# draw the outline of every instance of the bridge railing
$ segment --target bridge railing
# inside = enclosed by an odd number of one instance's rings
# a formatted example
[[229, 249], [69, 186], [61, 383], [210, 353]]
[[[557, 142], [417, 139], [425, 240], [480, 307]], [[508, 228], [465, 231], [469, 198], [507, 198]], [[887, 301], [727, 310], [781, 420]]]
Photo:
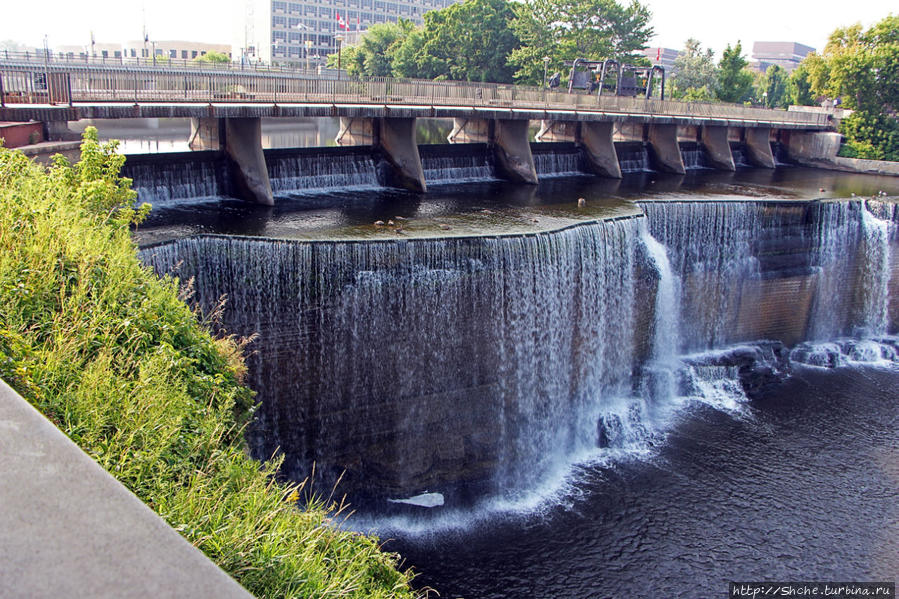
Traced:
[[603, 96], [557, 92], [534, 87], [471, 82], [458, 82], [387, 78], [327, 79], [300, 76], [296, 74], [182, 69], [136, 69], [125, 67], [99, 67], [50, 64], [5, 64], [0, 59], [0, 97], [7, 106], [16, 103], [128, 102], [279, 103], [324, 103], [433, 106], [459, 106], [497, 110], [510, 109], [560, 111], [581, 111], [743, 120], [827, 127], [828, 115], [824, 113], [795, 112], [721, 103], [685, 102], [634, 97]]

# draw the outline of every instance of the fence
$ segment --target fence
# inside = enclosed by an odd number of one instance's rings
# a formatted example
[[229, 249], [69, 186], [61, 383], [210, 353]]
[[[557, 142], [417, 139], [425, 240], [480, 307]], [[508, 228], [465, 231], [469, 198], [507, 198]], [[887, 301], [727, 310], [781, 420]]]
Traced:
[[635, 97], [603, 96], [557, 92], [535, 87], [469, 82], [459, 82], [382, 78], [342, 79], [324, 79], [296, 73], [260, 72], [234, 70], [161, 68], [137, 68], [126, 66], [63, 65], [47, 62], [4, 61], [0, 56], [0, 105], [8, 106], [18, 103], [129, 102], [190, 102], [376, 104], [387, 104], [572, 111], [593, 111], [631, 114], [749, 120], [769, 123], [827, 127], [829, 116], [822, 112], [794, 112], [720, 103], [683, 102]]

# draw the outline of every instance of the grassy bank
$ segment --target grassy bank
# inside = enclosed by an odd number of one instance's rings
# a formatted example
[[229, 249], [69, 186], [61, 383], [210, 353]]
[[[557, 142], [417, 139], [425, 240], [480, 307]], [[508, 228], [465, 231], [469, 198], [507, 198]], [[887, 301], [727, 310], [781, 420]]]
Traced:
[[280, 484], [246, 454], [242, 433], [253, 404], [251, 392], [240, 383], [243, 370], [239, 346], [231, 339], [214, 339], [184, 302], [174, 281], [161, 280], [139, 263], [128, 229], [143, 213], [130, 207], [134, 197], [129, 181], [117, 177], [123, 160], [111, 146], [97, 144], [95, 131], [87, 131], [80, 162], [72, 167], [60, 159], [49, 171], [31, 162], [20, 153], [0, 148], [0, 375], [113, 475], [257, 597], [412, 597], [408, 575], [397, 570], [396, 556], [381, 552], [374, 540], [328, 526], [334, 507], [314, 500], [297, 510], [303, 490]]

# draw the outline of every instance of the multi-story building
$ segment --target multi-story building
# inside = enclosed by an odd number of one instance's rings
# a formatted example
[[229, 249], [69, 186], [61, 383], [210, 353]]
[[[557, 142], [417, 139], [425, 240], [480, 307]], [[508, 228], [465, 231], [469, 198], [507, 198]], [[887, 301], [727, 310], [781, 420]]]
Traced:
[[61, 59], [82, 59], [91, 58], [114, 59], [120, 60], [123, 54], [121, 44], [113, 43], [100, 43], [95, 41], [88, 44], [82, 45], [64, 45], [56, 46], [51, 53]]
[[126, 59], [137, 58], [150, 58], [154, 56], [182, 60], [192, 60], [211, 52], [223, 54], [231, 58], [233, 47], [229, 44], [216, 44], [197, 42], [173, 40], [159, 40], [147, 39], [145, 40], [129, 41], [125, 43], [123, 52]]
[[682, 53], [675, 49], [659, 47], [651, 47], [643, 50], [644, 56], [649, 59], [653, 66], [657, 65], [663, 67], [667, 71], [673, 69], [675, 59]]
[[754, 42], [752, 56], [755, 67], [762, 72], [766, 72], [769, 67], [776, 64], [791, 72], [799, 65], [803, 58], [816, 49], [796, 42]]
[[308, 57], [313, 64], [320, 64], [327, 55], [338, 50], [338, 33], [345, 38], [378, 23], [396, 22], [401, 18], [419, 24], [423, 22], [422, 15], [429, 10], [440, 9], [452, 4], [455, 0], [304, 0], [297, 1], [277, 0], [242, 0], [237, 3], [242, 14], [238, 15], [233, 54], [235, 58], [250, 62], [303, 65]]

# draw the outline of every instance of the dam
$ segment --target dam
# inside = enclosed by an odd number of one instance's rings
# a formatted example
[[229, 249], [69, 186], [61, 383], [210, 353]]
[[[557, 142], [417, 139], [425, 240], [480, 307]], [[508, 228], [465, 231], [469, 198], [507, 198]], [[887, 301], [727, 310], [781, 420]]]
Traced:
[[[685, 589], [693, 582], [663, 556], [683, 553], [699, 564], [710, 550], [733, 571], [762, 574], [739, 563], [774, 564], [765, 534], [782, 541], [791, 573], [814, 567], [862, 579], [886, 575], [895, 543], [880, 540], [894, 486], [880, 468], [893, 445], [899, 320], [899, 180], [796, 167], [784, 145], [771, 145], [777, 169], [753, 168], [745, 144], [730, 141], [735, 171], [714, 170], [701, 143], [678, 143], [686, 174], [664, 173], [650, 144], [634, 140], [615, 143], [622, 179], [589, 175], [577, 145], [563, 141], [532, 144], [539, 185], [513, 184], [498, 176], [487, 143], [420, 145], [428, 194], [383, 187], [369, 148], [266, 149], [276, 206], [261, 207], [230, 199], [215, 153], [130, 158], [125, 173], [156, 210], [135, 232], [145, 264], [181, 280], [203, 313], [213, 313], [222, 301], [221, 330], [254, 338], [248, 349], [249, 382], [260, 404], [247, 436], [256, 459], [284, 458], [280, 475], [301, 482], [312, 474], [318, 492], [346, 497], [356, 512], [346, 526], [378, 533], [423, 573], [419, 583], [462, 596], [510, 598], [540, 590], [544, 596], [577, 596], [639, 588], [640, 581], [615, 568], [627, 568], [665, 587]], [[802, 548], [833, 529], [845, 548], [806, 552]], [[750, 491], [771, 478], [779, 496]]]

